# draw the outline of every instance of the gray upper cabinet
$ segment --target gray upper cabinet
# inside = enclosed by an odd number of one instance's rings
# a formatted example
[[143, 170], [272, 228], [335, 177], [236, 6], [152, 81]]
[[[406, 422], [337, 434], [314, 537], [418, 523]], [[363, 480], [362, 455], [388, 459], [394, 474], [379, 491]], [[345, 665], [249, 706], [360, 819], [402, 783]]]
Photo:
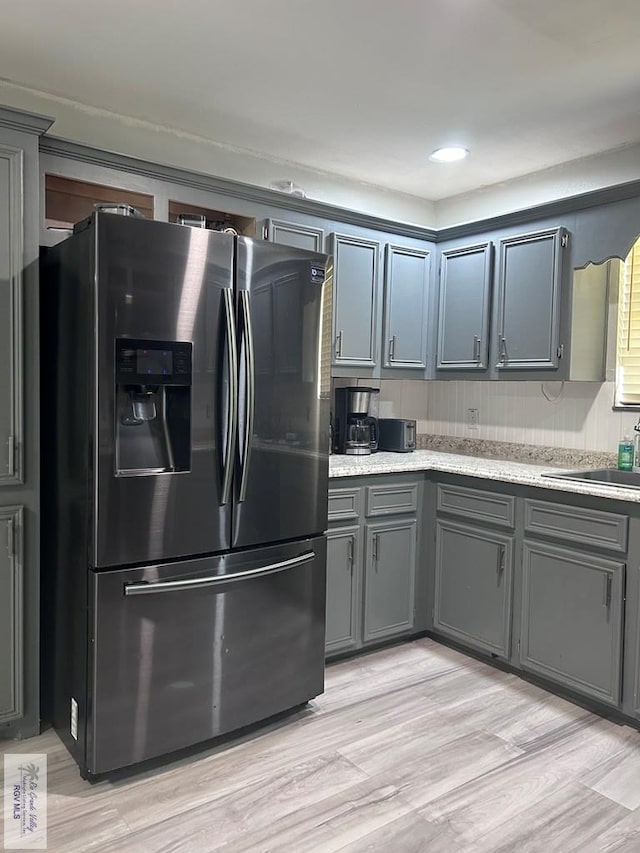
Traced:
[[320, 228], [274, 219], [268, 219], [265, 226], [265, 238], [272, 242], [302, 249], [318, 252], [324, 252], [324, 231]]
[[495, 364], [498, 371], [557, 368], [561, 354], [559, 336], [563, 251], [569, 237], [564, 229], [557, 228], [523, 235], [505, 238], [500, 241], [500, 259], [497, 286], [497, 332], [494, 344]]
[[453, 249], [442, 252], [440, 268], [437, 363], [437, 370], [485, 370], [488, 366], [490, 308], [493, 245], [489, 241], [476, 245]]
[[369, 524], [365, 525], [366, 535], [365, 585], [363, 639], [367, 643], [410, 631], [414, 623], [414, 599], [416, 564], [417, 525], [416, 519]]
[[377, 355], [375, 337], [380, 245], [377, 241], [335, 234], [332, 238], [331, 250], [334, 256], [334, 303], [333, 326], [334, 339], [333, 362], [334, 366], [375, 367]]
[[23, 200], [23, 155], [21, 149], [2, 144], [0, 137], [0, 485], [8, 485], [22, 482], [23, 412], [22, 392], [23, 386], [23, 269], [24, 243], [22, 214]]
[[429, 287], [430, 252], [388, 244], [386, 248], [384, 299], [383, 362], [386, 368], [425, 368], [427, 347], [427, 303]]
[[505, 658], [509, 658], [511, 625], [513, 558], [513, 537], [501, 533], [438, 519], [436, 523], [436, 547], [434, 613], [434, 629], [460, 642]]
[[600, 701], [616, 706], [620, 703], [621, 681], [622, 628], [624, 591], [624, 564], [571, 549], [525, 540], [523, 556], [522, 631], [520, 654], [522, 667]]
[[22, 640], [24, 627], [23, 622], [23, 571], [22, 548], [22, 523], [23, 511], [21, 507], [0, 507], [0, 724], [8, 723], [21, 717], [23, 709], [23, 651]]

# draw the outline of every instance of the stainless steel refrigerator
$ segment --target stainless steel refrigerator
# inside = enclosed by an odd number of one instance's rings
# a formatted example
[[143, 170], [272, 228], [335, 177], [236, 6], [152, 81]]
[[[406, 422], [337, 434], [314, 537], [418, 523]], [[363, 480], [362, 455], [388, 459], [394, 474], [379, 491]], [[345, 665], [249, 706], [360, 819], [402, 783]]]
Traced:
[[328, 256], [195, 228], [97, 212], [44, 256], [41, 297], [43, 510], [42, 591], [45, 710], [87, 778], [124, 767], [240, 728], [308, 701], [323, 690], [328, 454], [328, 390], [321, 355], [324, 286], [331, 269]]

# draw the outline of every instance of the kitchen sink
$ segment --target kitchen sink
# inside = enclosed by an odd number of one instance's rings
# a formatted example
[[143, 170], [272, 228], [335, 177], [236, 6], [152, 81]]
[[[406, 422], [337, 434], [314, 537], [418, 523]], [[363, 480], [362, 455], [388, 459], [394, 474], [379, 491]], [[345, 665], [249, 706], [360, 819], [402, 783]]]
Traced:
[[583, 481], [590, 481], [623, 487], [634, 488], [640, 488], [640, 473], [626, 471], [608, 468], [609, 469], [601, 469], [581, 471], [574, 471], [559, 473], [552, 473], [544, 474], [545, 477]]

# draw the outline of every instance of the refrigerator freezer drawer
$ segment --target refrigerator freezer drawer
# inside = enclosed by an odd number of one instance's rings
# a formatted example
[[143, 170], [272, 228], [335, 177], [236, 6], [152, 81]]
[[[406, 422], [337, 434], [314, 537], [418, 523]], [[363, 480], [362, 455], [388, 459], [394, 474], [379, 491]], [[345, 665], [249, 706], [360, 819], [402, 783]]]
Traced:
[[240, 728], [306, 702], [323, 691], [326, 554], [326, 538], [320, 537], [241, 553], [164, 565], [91, 574], [92, 629], [85, 771], [100, 774], [176, 750]]

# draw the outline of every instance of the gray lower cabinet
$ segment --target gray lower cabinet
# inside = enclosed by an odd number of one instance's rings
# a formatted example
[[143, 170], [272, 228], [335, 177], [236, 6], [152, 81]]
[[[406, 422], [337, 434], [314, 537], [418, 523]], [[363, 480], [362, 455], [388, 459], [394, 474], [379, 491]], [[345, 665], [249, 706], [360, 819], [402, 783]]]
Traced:
[[520, 653], [521, 667], [609, 705], [619, 705], [621, 697], [621, 665], [625, 567], [623, 563], [567, 548], [525, 539], [523, 553], [523, 578]]
[[326, 653], [329, 654], [356, 648], [358, 642], [360, 609], [359, 604], [361, 565], [361, 528], [357, 525], [340, 527], [329, 530], [327, 545], [327, 592], [326, 615]]
[[333, 361], [334, 366], [374, 367], [377, 359], [377, 350], [375, 338], [380, 246], [378, 241], [337, 234], [332, 234], [331, 250], [334, 256], [333, 328], [334, 338]]
[[383, 363], [387, 368], [427, 368], [427, 305], [429, 286], [430, 252], [421, 250], [388, 244], [386, 248], [384, 294]]
[[506, 534], [438, 518], [436, 524], [435, 584], [434, 601], [434, 630], [461, 642], [504, 658], [510, 656], [513, 562], [513, 537]]
[[557, 368], [560, 356], [560, 307], [564, 249], [568, 238], [564, 229], [558, 228], [502, 239], [500, 243], [500, 258], [497, 285], [497, 327], [494, 348], [496, 368], [500, 371]]
[[416, 519], [388, 521], [366, 525], [366, 554], [364, 578], [365, 591], [364, 606], [363, 638], [365, 643], [407, 632], [413, 628], [416, 563], [417, 529]]
[[493, 243], [485, 243], [453, 249], [442, 252], [440, 263], [437, 370], [486, 370], [488, 366], [490, 309]]
[[350, 481], [338, 481], [329, 491], [328, 510], [326, 654], [330, 656], [401, 635], [411, 634], [415, 625], [418, 554], [418, 519], [422, 510], [422, 476], [384, 476], [357, 477]]
[[10, 722], [20, 718], [23, 712], [23, 634], [24, 630], [23, 609], [23, 584], [22, 533], [23, 507], [0, 507], [0, 724]]

